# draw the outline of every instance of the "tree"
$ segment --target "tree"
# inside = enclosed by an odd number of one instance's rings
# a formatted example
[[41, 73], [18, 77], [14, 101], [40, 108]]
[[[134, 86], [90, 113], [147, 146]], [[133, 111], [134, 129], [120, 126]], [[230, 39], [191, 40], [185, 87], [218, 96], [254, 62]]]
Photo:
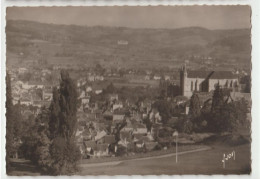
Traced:
[[13, 108], [13, 116], [14, 126], [13, 124], [14, 132], [14, 137], [16, 140], [20, 140], [21, 136], [24, 135], [24, 131], [22, 131], [22, 124], [23, 118], [21, 112], [21, 106], [19, 102], [18, 104], [14, 105]]
[[50, 139], [52, 139], [58, 136], [59, 132], [60, 117], [59, 119], [60, 109], [59, 101], [60, 99], [59, 92], [56, 87], [54, 88], [53, 89], [53, 98], [52, 102], [50, 106], [50, 116], [49, 125], [50, 135]]
[[116, 88], [114, 86], [112, 82], [106, 87], [105, 91], [107, 94], [111, 94], [116, 92]]
[[199, 117], [200, 115], [200, 101], [198, 95], [195, 93], [194, 93], [191, 98], [190, 101], [190, 106], [189, 113], [193, 119], [195, 119]]
[[171, 116], [171, 105], [168, 101], [164, 100], [159, 100], [155, 102], [152, 106], [153, 107], [157, 109], [158, 109], [159, 113], [162, 118], [162, 123], [165, 124], [166, 124]]
[[77, 124], [77, 120], [76, 116], [77, 110], [77, 102], [78, 104], [76, 87], [69, 75], [67, 71], [61, 70], [61, 77], [60, 90], [58, 94], [54, 89], [54, 96], [52, 105], [51, 110], [51, 119], [49, 124], [51, 125], [50, 130], [50, 134], [53, 138], [53, 142], [50, 146], [50, 153], [53, 160], [52, 165], [53, 174], [57, 175], [60, 174], [67, 174], [76, 170], [76, 162], [80, 159], [80, 155], [79, 151], [74, 142], [75, 140], [75, 136]]
[[73, 82], [69, 76], [68, 72], [63, 70], [61, 72], [61, 81], [62, 79], [60, 86], [60, 98], [59, 102], [60, 108], [60, 125], [59, 123], [60, 128], [60, 132], [61, 136], [65, 138], [68, 141], [74, 138], [76, 130], [77, 119], [76, 115], [77, 111], [77, 93], [75, 84]]
[[211, 131], [218, 132], [233, 132], [235, 131], [237, 126], [241, 124], [246, 118], [247, 108], [247, 104], [242, 100], [238, 101], [234, 101], [228, 102], [228, 99], [230, 99], [230, 92], [225, 90], [218, 87], [216, 87], [216, 88], [213, 95], [211, 111], [208, 123]]
[[214, 113], [220, 112], [219, 111], [222, 107], [224, 103], [224, 95], [223, 90], [219, 87], [221, 86], [217, 85], [214, 91], [212, 102], [211, 112]]
[[244, 92], [246, 93], [250, 93], [251, 91], [251, 76], [249, 75], [245, 75], [247, 76], [243, 76], [240, 81], [241, 84], [245, 84], [245, 87]]
[[50, 117], [50, 112], [48, 108], [43, 107], [40, 114], [37, 117], [37, 122], [35, 127], [37, 128], [37, 141], [35, 153], [34, 155], [36, 156], [38, 166], [40, 166], [42, 170], [47, 171], [49, 171], [51, 168], [52, 162], [49, 149], [50, 149], [51, 140], [49, 138], [49, 127], [48, 125]]
[[13, 152], [13, 140], [14, 136], [13, 131], [14, 133], [13, 127], [14, 123], [13, 122], [13, 115], [12, 117], [13, 112], [13, 108], [11, 92], [11, 82], [9, 74], [7, 74], [6, 77], [6, 168], [7, 174], [10, 168], [10, 158]]

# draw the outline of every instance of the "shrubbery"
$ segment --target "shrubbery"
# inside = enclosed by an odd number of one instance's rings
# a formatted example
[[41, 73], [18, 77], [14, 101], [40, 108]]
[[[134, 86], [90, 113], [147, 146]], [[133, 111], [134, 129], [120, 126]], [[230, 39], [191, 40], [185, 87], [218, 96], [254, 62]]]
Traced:
[[200, 105], [195, 93], [192, 97], [191, 100], [189, 119], [184, 122], [184, 129], [183, 131], [188, 133], [195, 132], [204, 132], [202, 131], [211, 132], [231, 132], [235, 131], [238, 126], [247, 123], [246, 116], [248, 111], [247, 106], [246, 100], [242, 99], [238, 101], [233, 101], [230, 96], [230, 91], [227, 89], [223, 89], [217, 86], [214, 92], [211, 105], [208, 100], [205, 102], [203, 107], [200, 109]]

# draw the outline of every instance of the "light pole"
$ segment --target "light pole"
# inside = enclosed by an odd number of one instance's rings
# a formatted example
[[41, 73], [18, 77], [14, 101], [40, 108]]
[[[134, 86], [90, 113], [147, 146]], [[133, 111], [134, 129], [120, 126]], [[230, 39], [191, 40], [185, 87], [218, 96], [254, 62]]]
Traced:
[[174, 136], [172, 137], [176, 136], [176, 142], [175, 140], [176, 144], [176, 164], [178, 161], [178, 143], [177, 145], [178, 141], [178, 131], [176, 130], [173, 134], [172, 136]]

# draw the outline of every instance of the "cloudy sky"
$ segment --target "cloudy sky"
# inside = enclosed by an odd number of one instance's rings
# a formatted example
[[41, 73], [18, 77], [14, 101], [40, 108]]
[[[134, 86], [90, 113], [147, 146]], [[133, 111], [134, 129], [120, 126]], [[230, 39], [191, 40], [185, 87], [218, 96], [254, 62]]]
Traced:
[[246, 28], [250, 28], [250, 21], [251, 11], [249, 6], [162, 6], [132, 7], [128, 7], [123, 7], [11, 7], [7, 8], [7, 20], [11, 19], [16, 20], [18, 19], [23, 20], [28, 20], [46, 23], [63, 24], [70, 24], [92, 26], [100, 25], [105, 26], [115, 26], [139, 28], [177, 28], [195, 26], [204, 27], [210, 29], [225, 29]]

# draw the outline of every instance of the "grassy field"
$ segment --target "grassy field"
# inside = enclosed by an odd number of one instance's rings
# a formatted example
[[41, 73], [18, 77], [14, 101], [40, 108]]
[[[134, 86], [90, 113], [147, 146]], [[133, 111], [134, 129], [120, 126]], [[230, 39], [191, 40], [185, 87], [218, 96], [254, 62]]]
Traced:
[[[203, 174], [207, 175], [218, 174], [250, 174], [251, 170], [251, 142], [248, 132], [244, 131], [244, 136], [227, 134], [212, 136], [203, 141], [203, 143], [199, 145], [180, 145], [178, 152], [189, 151], [178, 155], [178, 163], [175, 162], [176, 158], [174, 154], [176, 149], [173, 147], [166, 150], [155, 151], [142, 154], [138, 154], [115, 158], [104, 158], [89, 160], [84, 160], [79, 163], [79, 172], [75, 173], [75, 175], [164, 175]], [[44, 174], [28, 160], [18, 159], [12, 159], [12, 171], [8, 174], [21, 176], [25, 175], [29, 176], [42, 175]], [[228, 160], [224, 169], [222, 164], [223, 154], [227, 155], [233, 152], [234, 150], [236, 155], [235, 161], [233, 158]]]
[[[178, 163], [175, 163], [175, 156], [158, 159], [154, 159], [135, 161], [124, 161], [117, 165], [110, 166], [94, 167], [86, 167], [77, 174], [82, 175], [160, 175], [164, 174], [168, 175], [191, 174], [204, 174], [208, 175], [215, 174], [246, 174], [250, 173], [251, 169], [250, 148], [250, 144], [247, 144], [239, 146], [234, 147], [218, 146], [211, 146], [214, 148], [211, 150], [198, 152], [181, 155], [178, 158]], [[223, 153], [227, 154], [232, 152], [234, 150], [236, 153], [236, 160], [230, 160], [226, 162], [226, 168], [224, 169], [221, 162]]]

